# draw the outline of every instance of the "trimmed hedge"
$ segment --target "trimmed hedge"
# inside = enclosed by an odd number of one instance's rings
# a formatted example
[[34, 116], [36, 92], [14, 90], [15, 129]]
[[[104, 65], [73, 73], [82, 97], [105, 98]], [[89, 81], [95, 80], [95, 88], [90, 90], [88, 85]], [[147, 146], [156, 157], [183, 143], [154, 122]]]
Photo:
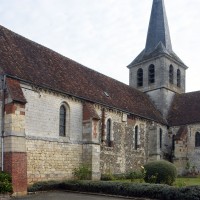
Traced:
[[120, 182], [116, 182], [100, 181], [102, 182], [94, 181], [74, 181], [56, 182], [50, 181], [52, 182], [43, 182], [34, 184], [29, 190], [31, 192], [49, 190], [56, 190], [54, 189], [76, 191], [82, 192], [99, 193], [113, 195], [117, 195], [129, 197], [140, 197], [156, 199], [165, 200], [200, 200], [200, 186], [194, 186], [179, 188], [161, 184], [137, 184]]
[[161, 160], [163, 161], [158, 161], [150, 162], [144, 165], [144, 166], [146, 173], [144, 178], [145, 182], [149, 183], [164, 184], [172, 185], [175, 181], [177, 176], [177, 171], [175, 166], [171, 163], [167, 161]]

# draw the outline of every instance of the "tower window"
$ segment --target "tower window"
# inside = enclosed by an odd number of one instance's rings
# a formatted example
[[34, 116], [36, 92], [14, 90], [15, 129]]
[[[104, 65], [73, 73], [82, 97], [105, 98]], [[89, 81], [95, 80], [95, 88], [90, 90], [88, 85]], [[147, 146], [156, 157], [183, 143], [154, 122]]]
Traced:
[[196, 132], [195, 137], [195, 147], [200, 147], [200, 133], [198, 132]]
[[149, 83], [154, 83], [155, 81], [155, 67], [152, 63], [149, 67], [148, 74], [149, 79]]
[[137, 86], [139, 87], [143, 86], [143, 69], [139, 68], [141, 69], [138, 69], [137, 74]]
[[169, 70], [169, 83], [173, 84], [174, 80], [174, 69], [172, 65], [170, 65]]
[[59, 121], [60, 119], [59, 124], [59, 135], [61, 136], [65, 136], [66, 134], [66, 109], [64, 105], [63, 104], [60, 108], [60, 116]]
[[177, 71], [177, 86], [180, 87], [181, 87], [181, 73], [179, 69]]

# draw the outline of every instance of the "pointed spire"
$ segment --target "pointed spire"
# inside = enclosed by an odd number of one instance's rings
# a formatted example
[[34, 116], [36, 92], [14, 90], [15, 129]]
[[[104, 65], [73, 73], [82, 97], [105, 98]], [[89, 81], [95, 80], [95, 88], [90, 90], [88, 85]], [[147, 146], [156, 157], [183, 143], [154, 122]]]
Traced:
[[165, 9], [164, 0], [153, 0], [153, 2], [151, 14], [148, 31], [147, 38], [146, 42], [145, 53], [149, 53], [155, 50], [156, 46], [161, 42], [169, 52], [172, 52], [172, 47], [171, 42], [169, 28], [166, 13]]

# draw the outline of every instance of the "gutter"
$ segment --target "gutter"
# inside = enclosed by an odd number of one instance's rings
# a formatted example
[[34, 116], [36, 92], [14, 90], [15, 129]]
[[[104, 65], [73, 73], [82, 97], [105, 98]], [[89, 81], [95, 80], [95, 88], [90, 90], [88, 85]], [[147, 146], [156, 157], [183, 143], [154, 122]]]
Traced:
[[3, 173], [4, 169], [4, 139], [5, 127], [4, 129], [5, 121], [5, 98], [6, 82], [6, 75], [4, 75], [2, 81], [1, 79], [2, 83], [1, 94], [2, 100], [1, 115], [1, 170]]
[[140, 115], [136, 114], [132, 112], [112, 106], [110, 106], [100, 102], [91, 100], [87, 98], [76, 95], [61, 91], [62, 90], [57, 90], [52, 88], [48, 86], [42, 85], [43, 86], [33, 83], [33, 82], [22, 79], [15, 76], [9, 75], [10, 74], [5, 74], [5, 76], [6, 76], [13, 79], [18, 80], [25, 83], [32, 85], [34, 85], [40, 88], [44, 88], [55, 92], [70, 96], [86, 101], [93, 103], [99, 104], [99, 105], [107, 107], [111, 109], [119, 110], [119, 111], [130, 114], [134, 115], [138, 117], [152, 121], [155, 121], [156, 122], [167, 126], [168, 125], [166, 121], [166, 123], [158, 121], [158, 120], [153, 119]]

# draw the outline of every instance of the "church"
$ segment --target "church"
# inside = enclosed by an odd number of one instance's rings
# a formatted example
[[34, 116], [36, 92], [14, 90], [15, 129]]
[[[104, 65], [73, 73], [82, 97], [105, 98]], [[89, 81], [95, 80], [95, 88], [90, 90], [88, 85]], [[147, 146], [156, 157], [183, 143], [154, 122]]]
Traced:
[[163, 159], [168, 160], [176, 165], [179, 174], [185, 173], [186, 167], [191, 166], [198, 172], [200, 167], [200, 92], [185, 93], [185, 72], [188, 67], [183, 62], [175, 53], [172, 48], [168, 23], [165, 9], [164, 0], [153, 0], [152, 8], [145, 47], [133, 61], [128, 65], [129, 75], [129, 86], [86, 67], [49, 49], [0, 26], [0, 53], [1, 99], [0, 103], [1, 135], [1, 170], [11, 173], [14, 195], [21, 195], [26, 194], [28, 185], [41, 181], [73, 179], [73, 170], [86, 163], [91, 169], [91, 180], [99, 180], [102, 174], [110, 173], [118, 174], [136, 170], [146, 163], [151, 161]]

